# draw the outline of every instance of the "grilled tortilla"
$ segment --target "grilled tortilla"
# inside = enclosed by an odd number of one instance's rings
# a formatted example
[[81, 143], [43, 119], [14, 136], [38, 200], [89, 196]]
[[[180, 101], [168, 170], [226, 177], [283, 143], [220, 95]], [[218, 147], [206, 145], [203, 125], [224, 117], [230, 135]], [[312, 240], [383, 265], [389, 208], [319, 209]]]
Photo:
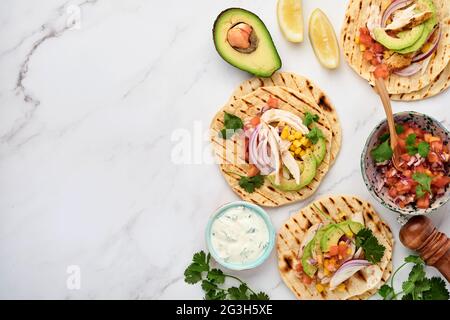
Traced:
[[[275, 207], [299, 201], [307, 198], [315, 192], [329, 168], [332, 137], [332, 128], [326, 116], [322, 113], [321, 109], [314, 101], [306, 96], [286, 87], [275, 87], [261, 87], [249, 94], [227, 104], [216, 114], [210, 125], [212, 146], [216, 159], [220, 165], [220, 169], [225, 179], [235, 193], [239, 195], [242, 199], [262, 206]], [[218, 134], [223, 127], [224, 111], [236, 115], [242, 119], [255, 116], [267, 102], [271, 95], [279, 100], [279, 109], [290, 111], [303, 119], [307, 111], [318, 115], [319, 119], [316, 123], [317, 127], [323, 132], [327, 150], [325, 158], [318, 168], [315, 176], [311, 183], [298, 191], [292, 192], [285, 192], [275, 189], [266, 177], [263, 187], [256, 189], [253, 193], [249, 193], [239, 186], [239, 175], [245, 175], [249, 166], [245, 161], [244, 139], [235, 134], [229, 139], [222, 139]]]
[[450, 84], [450, 62], [441, 73], [427, 86], [420, 90], [402, 94], [398, 94], [390, 95], [391, 99], [393, 100], [406, 101], [410, 101], [419, 100], [432, 97], [442, 92], [448, 88]]
[[[389, 94], [396, 95], [393, 99], [399, 98], [401, 100], [415, 100], [427, 93], [421, 93], [414, 95], [415, 99], [411, 99], [407, 94], [419, 91], [435, 82], [438, 77], [444, 70], [448, 64], [450, 59], [450, 5], [448, 0], [433, 0], [436, 8], [441, 29], [441, 38], [437, 49], [430, 60], [425, 70], [409, 77], [401, 77], [392, 73], [385, 82]], [[371, 5], [377, 5], [381, 8], [384, 0], [350, 0], [347, 10], [341, 33], [341, 46], [343, 50], [345, 58], [352, 68], [356, 72], [374, 86], [374, 77], [371, 71], [370, 64], [363, 59], [363, 54], [355, 40], [359, 28], [364, 27], [369, 15], [369, 9]], [[436, 94], [442, 91], [444, 87], [439, 85], [441, 81], [438, 84], [439, 89], [428, 90], [428, 96], [433, 93]], [[384, 7], [380, 10], [384, 11]]]
[[[393, 237], [389, 226], [381, 220], [371, 205], [355, 196], [326, 196], [312, 203], [290, 217], [278, 232], [277, 241], [278, 265], [281, 276], [285, 283], [292, 291], [298, 299], [340, 300], [353, 299], [367, 299], [377, 291], [381, 285], [387, 281], [392, 271], [392, 251], [394, 243]], [[335, 222], [347, 221], [355, 212], [362, 212], [365, 227], [369, 228], [377, 238], [380, 243], [386, 247], [382, 261], [377, 265], [382, 271], [377, 279], [378, 283], [371, 288], [367, 281], [367, 272], [361, 270], [344, 282], [346, 286], [345, 291], [327, 289], [319, 293], [313, 284], [309, 286], [304, 285], [298, 277], [295, 268], [298, 262], [298, 254], [303, 240], [307, 235], [309, 229], [320, 223], [325, 223], [327, 219], [323, 214], [324, 213]], [[323, 211], [322, 214], [317, 208]]]
[[231, 103], [239, 98], [252, 92], [261, 87], [276, 86], [283, 86], [295, 90], [304, 95], [314, 100], [328, 119], [332, 127], [331, 159], [330, 164], [333, 164], [340, 149], [342, 136], [340, 122], [336, 110], [327, 95], [314, 83], [310, 80], [302, 76], [293, 73], [285, 72], [278, 72], [268, 78], [252, 78], [241, 83], [235, 90], [230, 98], [229, 103]]

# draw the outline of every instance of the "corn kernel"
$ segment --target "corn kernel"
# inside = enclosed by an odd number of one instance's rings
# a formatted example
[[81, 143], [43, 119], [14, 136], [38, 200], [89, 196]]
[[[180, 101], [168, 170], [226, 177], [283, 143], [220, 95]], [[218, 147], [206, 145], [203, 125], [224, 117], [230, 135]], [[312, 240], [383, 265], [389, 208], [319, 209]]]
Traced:
[[312, 145], [311, 141], [308, 139], [306, 143], [307, 148], [308, 147], [311, 147]]
[[302, 133], [297, 131], [298, 132], [294, 132], [296, 133], [294, 134], [296, 139], [298, 139], [302, 138]]
[[306, 151], [305, 150], [301, 150], [300, 154], [299, 155], [303, 157], [304, 156], [306, 155]]
[[366, 49], [366, 47], [364, 45], [360, 44], [360, 51], [364, 52]]
[[299, 148], [300, 146], [300, 141], [299, 140], [295, 140], [294, 139], [293, 144], [296, 148]]
[[355, 38], [355, 43], [358, 44], [360, 43], [360, 37], [358, 34]]
[[325, 288], [324, 287], [324, 286], [320, 284], [316, 284], [316, 288], [319, 293], [323, 292]]
[[351, 253], [351, 248], [348, 248], [346, 252], [349, 256]]
[[353, 232], [349, 231], [350, 232], [346, 232], [346, 236], [349, 238], [353, 237]]
[[291, 154], [294, 158], [295, 156], [295, 155], [293, 151], [290, 151]]
[[302, 137], [300, 141], [301, 145], [307, 145], [305, 144], [309, 141], [308, 140], [306, 137]]
[[297, 148], [294, 153], [295, 153], [295, 155], [299, 156], [302, 150], [301, 148]]
[[290, 141], [294, 141], [295, 140], [295, 136], [292, 134], [291, 133], [288, 137], [289, 142]]
[[344, 292], [346, 288], [346, 285], [343, 283], [337, 286], [338, 291]]
[[288, 131], [283, 130], [281, 134], [281, 138], [285, 140], [288, 139], [289, 134]]
[[294, 152], [296, 149], [296, 148], [292, 143], [289, 148], [290, 151]]

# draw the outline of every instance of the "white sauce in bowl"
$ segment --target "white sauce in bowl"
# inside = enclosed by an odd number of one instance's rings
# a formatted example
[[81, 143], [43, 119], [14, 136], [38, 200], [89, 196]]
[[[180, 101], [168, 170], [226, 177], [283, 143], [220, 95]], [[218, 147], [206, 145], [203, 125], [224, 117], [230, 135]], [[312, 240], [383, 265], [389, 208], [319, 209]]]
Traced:
[[265, 221], [259, 214], [250, 209], [243, 206], [233, 207], [228, 209], [213, 221], [211, 229], [211, 243], [215, 252], [225, 262], [235, 264], [245, 264], [256, 260], [262, 256], [269, 243], [270, 233]]

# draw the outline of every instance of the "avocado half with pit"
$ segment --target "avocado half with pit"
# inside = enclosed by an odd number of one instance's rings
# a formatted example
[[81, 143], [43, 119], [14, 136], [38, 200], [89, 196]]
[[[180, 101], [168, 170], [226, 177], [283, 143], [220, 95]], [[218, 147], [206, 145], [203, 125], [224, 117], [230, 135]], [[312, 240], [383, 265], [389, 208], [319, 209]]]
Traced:
[[282, 191], [297, 191], [301, 189], [307, 185], [312, 181], [316, 174], [317, 166], [315, 157], [311, 154], [312, 155], [306, 155], [303, 157], [303, 161], [297, 161], [301, 174], [300, 184], [297, 184], [294, 178], [290, 178], [288, 179], [282, 176], [281, 176], [280, 180], [280, 184], [275, 184], [275, 176], [271, 175], [267, 176], [268, 179], [274, 187]]
[[216, 50], [223, 59], [232, 65], [240, 69], [260, 77], [269, 77], [277, 70], [281, 68], [282, 63], [271, 36], [265, 25], [259, 17], [253, 13], [244, 9], [238, 8], [229, 8], [219, 14], [214, 24], [213, 31], [213, 37]]

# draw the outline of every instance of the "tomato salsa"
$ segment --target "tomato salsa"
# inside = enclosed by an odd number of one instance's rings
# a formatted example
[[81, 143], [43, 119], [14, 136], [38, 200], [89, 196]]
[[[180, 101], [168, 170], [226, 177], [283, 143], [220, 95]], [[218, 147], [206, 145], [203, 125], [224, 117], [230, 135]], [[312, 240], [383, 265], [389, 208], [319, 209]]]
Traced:
[[408, 205], [427, 210], [434, 201], [445, 193], [450, 183], [449, 170], [450, 154], [448, 142], [420, 128], [413, 123], [406, 123], [395, 126], [399, 137], [399, 145], [401, 152], [401, 160], [399, 164], [401, 171], [394, 168], [392, 161], [392, 150], [389, 143], [389, 133], [387, 132], [380, 136], [379, 143], [370, 153], [377, 166], [377, 171], [381, 178], [380, 183], [377, 187], [379, 192], [383, 188], [387, 188], [388, 194], [399, 207], [403, 208]]

